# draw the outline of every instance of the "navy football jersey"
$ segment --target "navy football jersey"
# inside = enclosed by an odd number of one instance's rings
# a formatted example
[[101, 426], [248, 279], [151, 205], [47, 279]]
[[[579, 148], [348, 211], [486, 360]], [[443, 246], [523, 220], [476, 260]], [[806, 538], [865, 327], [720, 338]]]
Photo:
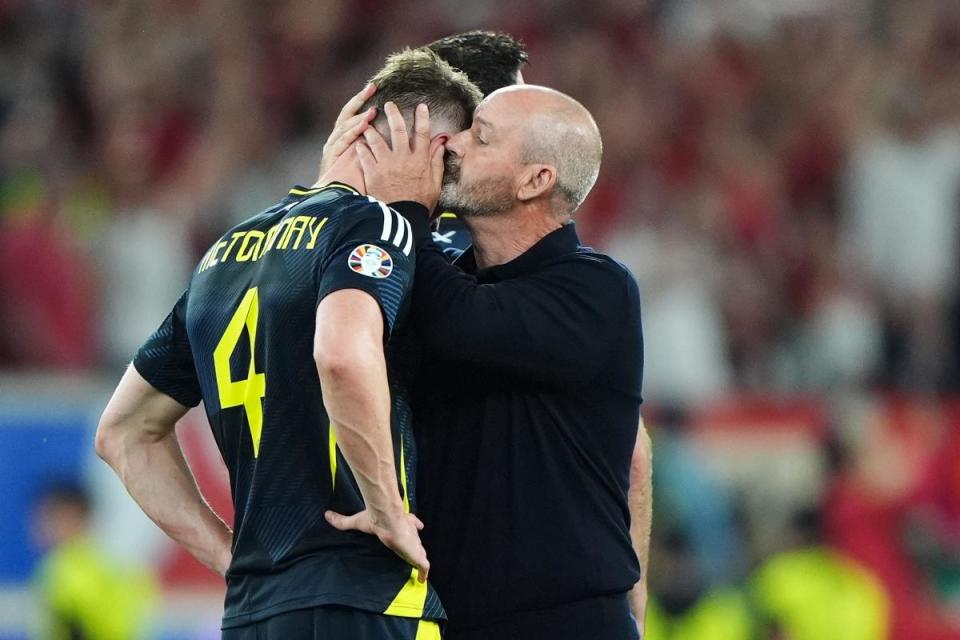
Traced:
[[416, 510], [413, 487], [416, 461], [408, 394], [401, 365], [390, 355], [402, 330], [412, 284], [415, 246], [429, 231], [418, 215], [411, 222], [395, 209], [339, 183], [320, 189], [294, 188], [282, 201], [227, 232], [210, 249], [194, 271], [188, 288], [161, 326], [137, 352], [133, 365], [148, 382], [186, 407], [202, 402], [229, 473], [235, 512], [233, 558], [228, 573], [223, 628], [247, 624], [284, 611], [320, 605], [338, 605], [407, 617], [438, 619], [445, 615], [433, 588], [416, 580], [416, 572], [373, 536], [355, 532], [341, 532], [329, 526], [322, 515], [328, 508], [349, 515], [365, 508], [357, 485], [339, 449], [325, 409], [313, 353], [316, 307], [325, 296], [340, 289], [361, 289], [377, 300], [383, 313], [392, 402], [392, 431], [396, 464], [405, 507]]
[[463, 222], [462, 218], [451, 212], [446, 212], [441, 214], [437, 228], [432, 235], [435, 244], [440, 247], [449, 260], [453, 261], [460, 257], [467, 248], [471, 246], [472, 240], [469, 231]]

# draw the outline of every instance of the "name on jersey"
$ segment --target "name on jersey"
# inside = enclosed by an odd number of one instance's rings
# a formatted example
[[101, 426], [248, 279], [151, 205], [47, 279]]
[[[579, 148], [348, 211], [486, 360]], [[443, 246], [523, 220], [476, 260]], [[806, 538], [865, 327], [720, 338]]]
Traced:
[[198, 272], [202, 272], [221, 263], [230, 261], [237, 262], [255, 262], [262, 258], [269, 250], [311, 250], [316, 247], [320, 232], [328, 220], [328, 217], [305, 216], [301, 215], [285, 219], [264, 232], [257, 230], [237, 231], [217, 242], [207, 253], [199, 265]]

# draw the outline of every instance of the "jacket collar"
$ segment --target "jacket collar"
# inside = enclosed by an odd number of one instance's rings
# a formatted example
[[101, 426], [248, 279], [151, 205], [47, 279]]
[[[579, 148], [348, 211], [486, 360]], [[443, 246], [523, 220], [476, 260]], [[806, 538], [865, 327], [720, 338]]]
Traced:
[[546, 263], [559, 256], [575, 252], [580, 248], [580, 241], [573, 222], [569, 222], [560, 228], [546, 235], [521, 255], [506, 263], [481, 270], [477, 268], [473, 245], [469, 248], [454, 262], [466, 272], [476, 275], [480, 283], [489, 283], [516, 278], [537, 271]]

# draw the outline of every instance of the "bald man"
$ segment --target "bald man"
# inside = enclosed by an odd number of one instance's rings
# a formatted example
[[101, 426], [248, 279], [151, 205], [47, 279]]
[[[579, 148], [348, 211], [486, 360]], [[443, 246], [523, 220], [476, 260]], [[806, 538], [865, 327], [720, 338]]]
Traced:
[[[633, 276], [620, 263], [580, 245], [572, 218], [597, 179], [602, 153], [601, 137], [590, 113], [574, 99], [548, 88], [526, 85], [498, 89], [476, 109], [471, 129], [450, 137], [441, 208], [460, 212], [473, 237], [474, 246], [451, 266], [436, 246], [425, 246], [417, 258], [413, 312], [425, 366], [414, 406], [420, 461], [418, 478], [424, 543], [433, 560], [431, 573], [449, 615], [448, 638], [467, 640], [487, 638], [631, 640], [640, 637], [627, 595], [641, 575], [632, 546], [628, 500], [632, 453], [637, 442], [643, 355], [639, 295]], [[389, 146], [375, 131], [367, 130], [360, 152], [369, 191], [394, 189], [407, 178], [397, 164], [379, 161], [390, 157]]]

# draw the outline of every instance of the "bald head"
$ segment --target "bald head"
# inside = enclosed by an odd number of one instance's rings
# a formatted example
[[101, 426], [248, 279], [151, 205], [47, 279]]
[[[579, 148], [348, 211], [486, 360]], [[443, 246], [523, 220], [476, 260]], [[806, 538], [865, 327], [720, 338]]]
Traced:
[[475, 111], [471, 128], [452, 137], [446, 144], [447, 158], [441, 202], [442, 206], [467, 218], [489, 217], [524, 211], [535, 217], [541, 213], [549, 219], [571, 216], [582, 203], [597, 179], [602, 155], [602, 146], [599, 131], [590, 113], [579, 102], [555, 90], [533, 85], [516, 85], [497, 90], [482, 101]]
[[533, 85], [515, 85], [495, 91], [485, 100], [492, 105], [495, 101], [519, 117], [521, 161], [528, 164], [543, 164], [555, 167], [557, 176], [554, 191], [561, 213], [572, 214], [584, 201], [597, 179], [602, 157], [602, 143], [598, 127], [591, 114], [580, 102], [561, 92], [545, 87]]

